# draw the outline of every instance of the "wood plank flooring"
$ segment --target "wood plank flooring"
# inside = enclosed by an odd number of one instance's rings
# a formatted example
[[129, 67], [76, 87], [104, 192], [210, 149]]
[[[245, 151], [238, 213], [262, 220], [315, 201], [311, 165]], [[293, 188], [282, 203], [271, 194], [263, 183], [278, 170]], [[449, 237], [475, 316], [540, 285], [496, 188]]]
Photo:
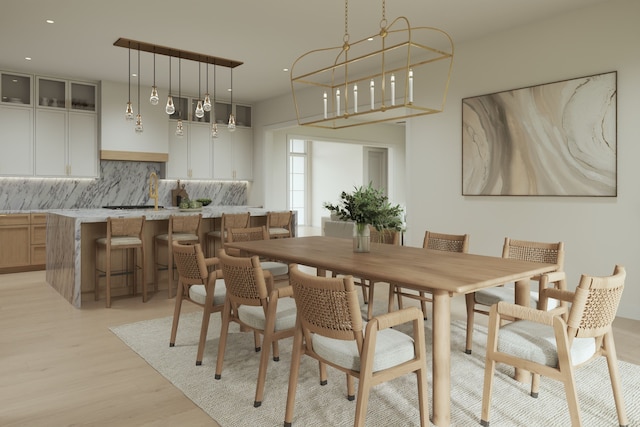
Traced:
[[[111, 309], [104, 308], [104, 300], [95, 303], [92, 298], [83, 298], [83, 309], [75, 309], [45, 282], [45, 273], [40, 271], [0, 275], [0, 426], [174, 426], [218, 426], [215, 422], [110, 332], [109, 327], [122, 324], [172, 315], [175, 299], [166, 299], [166, 292], [158, 292], [144, 305], [140, 297], [114, 298]], [[640, 321], [618, 318], [614, 324], [619, 359], [640, 364]], [[452, 318], [464, 319], [464, 298], [454, 298], [452, 306]], [[386, 289], [382, 285], [376, 292], [376, 304], [385, 308]], [[198, 307], [185, 303], [183, 312], [199, 311]], [[486, 316], [477, 316], [480, 322]], [[170, 334], [167, 330], [167, 347]]]

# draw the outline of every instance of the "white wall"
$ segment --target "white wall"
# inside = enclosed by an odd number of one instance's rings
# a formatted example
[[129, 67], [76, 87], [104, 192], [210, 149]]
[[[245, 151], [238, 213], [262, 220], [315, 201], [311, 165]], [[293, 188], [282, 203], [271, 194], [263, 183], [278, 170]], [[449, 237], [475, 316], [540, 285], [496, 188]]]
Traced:
[[[640, 125], [640, 57], [638, 53], [640, 3], [636, 0], [614, 0], [468, 43], [457, 45], [452, 79], [445, 113], [436, 116], [411, 120], [407, 130], [407, 171], [408, 245], [419, 245], [426, 229], [445, 232], [470, 233], [470, 252], [499, 256], [504, 237], [544, 241], [564, 241], [566, 250], [565, 268], [571, 290], [577, 285], [580, 274], [609, 275], [616, 263], [624, 264], [628, 273], [624, 298], [618, 313], [622, 317], [640, 319], [640, 271], [637, 266], [640, 259], [640, 190], [639, 145]], [[618, 198], [559, 197], [461, 197], [461, 100], [466, 97], [600, 73], [618, 71], [618, 139]]]
[[[580, 274], [609, 275], [615, 263], [626, 265], [628, 276], [625, 295], [619, 311], [619, 316], [640, 319], [640, 273], [637, 267], [640, 256], [640, 246], [637, 242], [640, 235], [640, 166], [640, 144], [637, 137], [640, 133], [640, 57], [638, 53], [640, 2], [636, 0], [613, 0], [474, 41], [457, 44], [450, 89], [444, 113], [408, 120], [406, 132], [406, 173], [402, 182], [406, 196], [408, 230], [405, 243], [420, 246], [425, 229], [447, 232], [465, 232], [471, 234], [470, 251], [481, 254], [500, 255], [504, 237], [545, 241], [564, 241], [566, 246], [566, 269], [571, 290], [577, 284]], [[618, 74], [618, 198], [556, 197], [461, 197], [461, 99], [466, 97], [616, 70]], [[257, 105], [256, 117], [259, 121], [254, 144], [256, 181], [249, 199], [266, 204], [282, 202], [270, 194], [282, 184], [282, 177], [272, 178], [282, 165], [269, 162], [273, 157], [281, 159], [270, 130], [294, 126], [295, 112], [289, 95]], [[365, 126], [357, 130], [362, 134], [371, 131]]]

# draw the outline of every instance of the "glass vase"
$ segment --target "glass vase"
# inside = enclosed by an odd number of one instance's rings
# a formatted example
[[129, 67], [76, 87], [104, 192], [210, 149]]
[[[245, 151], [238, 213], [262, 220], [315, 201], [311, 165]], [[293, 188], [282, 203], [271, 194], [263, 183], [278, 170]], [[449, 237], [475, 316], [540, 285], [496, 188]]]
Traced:
[[353, 242], [353, 251], [359, 253], [370, 252], [370, 230], [368, 224], [357, 223], [354, 227]]

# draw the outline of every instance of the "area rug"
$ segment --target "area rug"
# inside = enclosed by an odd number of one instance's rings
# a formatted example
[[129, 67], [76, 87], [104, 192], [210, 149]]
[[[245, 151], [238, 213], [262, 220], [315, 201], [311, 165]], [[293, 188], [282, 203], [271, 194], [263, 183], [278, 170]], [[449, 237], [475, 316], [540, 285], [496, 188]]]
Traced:
[[[269, 361], [263, 405], [254, 409], [253, 404], [260, 355], [254, 351], [253, 334], [241, 332], [233, 325], [228, 340], [221, 380], [214, 379], [220, 324], [220, 315], [213, 314], [202, 366], [195, 366], [201, 318], [201, 313], [182, 314], [175, 347], [168, 347], [172, 318], [167, 317], [110, 328], [119, 338], [223, 427], [250, 426], [283, 426], [291, 355], [291, 339], [280, 342], [280, 362]], [[558, 382], [543, 378], [539, 398], [533, 399], [528, 395], [529, 385], [515, 382], [510, 368], [498, 365], [494, 386], [491, 417], [491, 427], [509, 426], [569, 426], [570, 422], [562, 385]], [[463, 322], [454, 322], [451, 327], [451, 381], [451, 426], [479, 426], [483, 382], [486, 329], [478, 326], [474, 334], [474, 350], [472, 356], [464, 353], [465, 328]], [[301, 367], [294, 414], [294, 426], [353, 426], [355, 404], [346, 399], [346, 383], [344, 375], [329, 368], [329, 385], [319, 386], [318, 363], [305, 356]], [[406, 426], [419, 425], [415, 376], [411, 375], [375, 387], [370, 395], [366, 426]], [[605, 359], [601, 358], [587, 368], [578, 370], [576, 379], [584, 426], [602, 427], [618, 425]], [[619, 361], [624, 396], [630, 426], [640, 426], [640, 366]], [[431, 322], [425, 322], [428, 342], [431, 335]], [[429, 405], [431, 409], [431, 391], [429, 387]]]

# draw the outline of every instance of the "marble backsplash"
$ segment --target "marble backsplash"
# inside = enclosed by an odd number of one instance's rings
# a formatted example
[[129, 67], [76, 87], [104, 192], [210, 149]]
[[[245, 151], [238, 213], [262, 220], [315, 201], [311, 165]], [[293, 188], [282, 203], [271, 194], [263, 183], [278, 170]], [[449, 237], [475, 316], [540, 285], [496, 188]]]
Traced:
[[[81, 208], [97, 208], [108, 205], [152, 205], [154, 201], [149, 199], [149, 175], [155, 171], [159, 175], [164, 164], [149, 162], [109, 161], [100, 161], [100, 177], [95, 179], [17, 178], [0, 177], [0, 210], [76, 209]], [[248, 182], [242, 181], [204, 181], [182, 180], [190, 199], [205, 198], [212, 198], [212, 205], [247, 205]], [[160, 179], [158, 188], [159, 206], [171, 206], [171, 190], [177, 188], [177, 180]]]

